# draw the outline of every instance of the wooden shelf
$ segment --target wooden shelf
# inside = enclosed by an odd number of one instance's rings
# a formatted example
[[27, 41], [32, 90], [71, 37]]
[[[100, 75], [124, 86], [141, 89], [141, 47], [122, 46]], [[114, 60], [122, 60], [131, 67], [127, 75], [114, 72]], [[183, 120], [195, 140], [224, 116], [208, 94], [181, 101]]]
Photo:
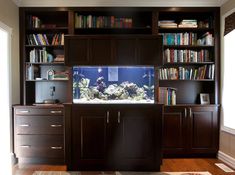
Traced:
[[175, 80], [158, 80], [161, 81], [165, 81], [163, 82], [168, 81], [176, 81], [174, 82], [179, 81], [188, 81], [191, 82], [189, 81], [200, 82], [212, 82], [216, 80], [210, 79], [206, 79], [192, 80], [185, 80], [187, 79], [183, 80], [181, 79], [177, 79]]
[[214, 62], [175, 62], [171, 63], [164, 63], [164, 66], [185, 66], [190, 65], [188, 66], [193, 65], [203, 65], [214, 64]]
[[75, 28], [75, 33], [78, 34], [151, 34], [152, 32], [152, 28], [150, 27], [134, 27], [130, 28]]
[[68, 27], [54, 27], [48, 28], [50, 27], [46, 28], [27, 28], [26, 31], [29, 32], [31, 31], [32, 32], [49, 31], [51, 32], [52, 31], [64, 31], [68, 30]]
[[26, 82], [52, 82], [59, 81], [66, 82], [70, 80], [68, 80], [26, 80]]
[[25, 47], [40, 47], [38, 48], [43, 47], [55, 47], [62, 48], [65, 46], [63, 45], [25, 45]]
[[51, 66], [58, 65], [63, 65], [66, 63], [62, 62], [57, 62], [45, 63], [35, 62], [37, 63], [27, 62], [25, 63], [27, 64], [40, 65], [53, 65]]
[[182, 32], [197, 32], [195, 33], [202, 32], [214, 32], [214, 29], [212, 28], [163, 28], [159, 27], [158, 29], [159, 33], [168, 33], [177, 32], [175, 33]]
[[212, 45], [165, 45], [163, 46], [165, 50], [167, 48], [178, 49], [212, 49], [215, 47]]

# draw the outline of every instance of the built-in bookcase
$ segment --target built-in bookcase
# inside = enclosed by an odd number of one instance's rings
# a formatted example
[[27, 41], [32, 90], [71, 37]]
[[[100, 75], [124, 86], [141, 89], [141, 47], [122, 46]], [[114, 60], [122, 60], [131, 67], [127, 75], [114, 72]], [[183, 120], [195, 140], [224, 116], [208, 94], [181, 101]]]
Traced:
[[22, 103], [26, 105], [37, 103], [41, 103], [47, 99], [56, 99], [60, 102], [67, 102], [67, 91], [69, 76], [68, 68], [64, 64], [64, 35], [68, 34], [68, 10], [41, 8], [25, 8], [21, 10], [20, 14], [21, 22], [20, 28], [21, 36], [21, 58], [22, 62], [21, 66], [22, 80], [22, 88], [23, 92]]
[[[209, 93], [211, 104], [219, 104], [219, 57], [220, 53], [219, 30], [219, 8], [191, 8], [187, 7], [183, 8], [158, 7], [154, 8], [116, 7], [84, 7], [62, 8], [42, 8], [20, 8], [21, 56], [22, 104], [31, 104], [40, 101], [48, 96], [50, 91], [50, 87], [56, 85], [56, 91], [64, 91], [57, 97], [62, 102], [71, 102], [71, 89], [72, 80], [68, 81], [64, 79], [48, 79], [47, 70], [63, 71], [67, 70], [62, 61], [60, 62], [51, 62], [46, 53], [52, 55], [53, 59], [64, 54], [63, 36], [68, 35], [79, 35], [86, 36], [95, 35], [102, 38], [105, 35], [137, 35], [163, 35], [163, 57], [161, 61], [156, 61], [164, 65], [157, 65], [157, 86], [166, 87], [171, 87], [176, 89], [176, 104], [199, 104], [199, 93]], [[33, 78], [29, 76], [28, 69], [32, 66], [36, 71]], [[169, 74], [173, 74], [177, 77], [169, 78]], [[165, 73], [167, 76], [161, 75]], [[34, 42], [39, 40], [39, 43]]]
[[191, 8], [191, 10], [183, 9], [179, 10], [180, 11], [167, 9], [170, 11], [165, 10], [159, 12], [158, 25], [158, 34], [163, 36], [164, 53], [163, 56], [163, 66], [158, 70], [159, 86], [165, 87], [166, 86], [172, 87], [177, 89], [177, 96], [176, 104], [200, 104], [200, 93], [208, 93], [210, 96], [210, 100], [211, 104], [218, 104], [218, 77], [217, 77], [219, 70], [218, 63], [219, 49], [219, 30], [218, 23], [219, 19], [215, 9], [210, 8], [206, 10], [205, 8], [200, 9]]

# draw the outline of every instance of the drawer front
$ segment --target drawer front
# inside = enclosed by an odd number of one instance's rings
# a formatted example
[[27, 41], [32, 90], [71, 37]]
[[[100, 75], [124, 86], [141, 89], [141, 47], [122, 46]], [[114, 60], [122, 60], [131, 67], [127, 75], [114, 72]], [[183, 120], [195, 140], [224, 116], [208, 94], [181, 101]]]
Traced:
[[26, 107], [24, 108], [15, 108], [15, 114], [18, 115], [63, 115], [63, 108], [38, 108]]
[[63, 134], [64, 129], [63, 116], [35, 116], [25, 115], [27, 116], [16, 115], [15, 118], [15, 134]]
[[57, 136], [43, 135], [17, 135], [16, 138], [15, 142], [16, 142], [15, 148], [17, 157], [29, 157], [48, 158], [63, 158], [64, 156], [64, 139], [62, 135]]

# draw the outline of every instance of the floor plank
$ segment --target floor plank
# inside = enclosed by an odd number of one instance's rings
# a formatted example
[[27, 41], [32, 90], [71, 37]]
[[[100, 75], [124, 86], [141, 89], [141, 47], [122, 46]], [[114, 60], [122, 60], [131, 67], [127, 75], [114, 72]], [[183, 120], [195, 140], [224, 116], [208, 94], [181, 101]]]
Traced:
[[[208, 171], [213, 175], [235, 175], [235, 173], [227, 173], [222, 170], [216, 166], [215, 167], [215, 163], [217, 163], [222, 162], [217, 159], [201, 158], [184, 158], [186, 159], [180, 158], [176, 158], [178, 159], [163, 159], [163, 164], [161, 167], [161, 171], [165, 172], [182, 171]], [[32, 175], [34, 171], [66, 171], [66, 166], [46, 165], [15, 165], [13, 169], [13, 175]], [[93, 175], [97, 174], [94, 172], [92, 173], [85, 173], [88, 175], [92, 174]]]

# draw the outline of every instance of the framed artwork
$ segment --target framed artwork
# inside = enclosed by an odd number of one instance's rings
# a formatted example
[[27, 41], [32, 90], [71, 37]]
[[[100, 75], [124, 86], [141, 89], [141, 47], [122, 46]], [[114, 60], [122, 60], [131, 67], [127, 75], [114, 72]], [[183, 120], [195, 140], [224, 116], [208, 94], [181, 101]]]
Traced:
[[205, 93], [200, 93], [200, 103], [203, 104], [210, 104], [210, 99], [209, 94]]

